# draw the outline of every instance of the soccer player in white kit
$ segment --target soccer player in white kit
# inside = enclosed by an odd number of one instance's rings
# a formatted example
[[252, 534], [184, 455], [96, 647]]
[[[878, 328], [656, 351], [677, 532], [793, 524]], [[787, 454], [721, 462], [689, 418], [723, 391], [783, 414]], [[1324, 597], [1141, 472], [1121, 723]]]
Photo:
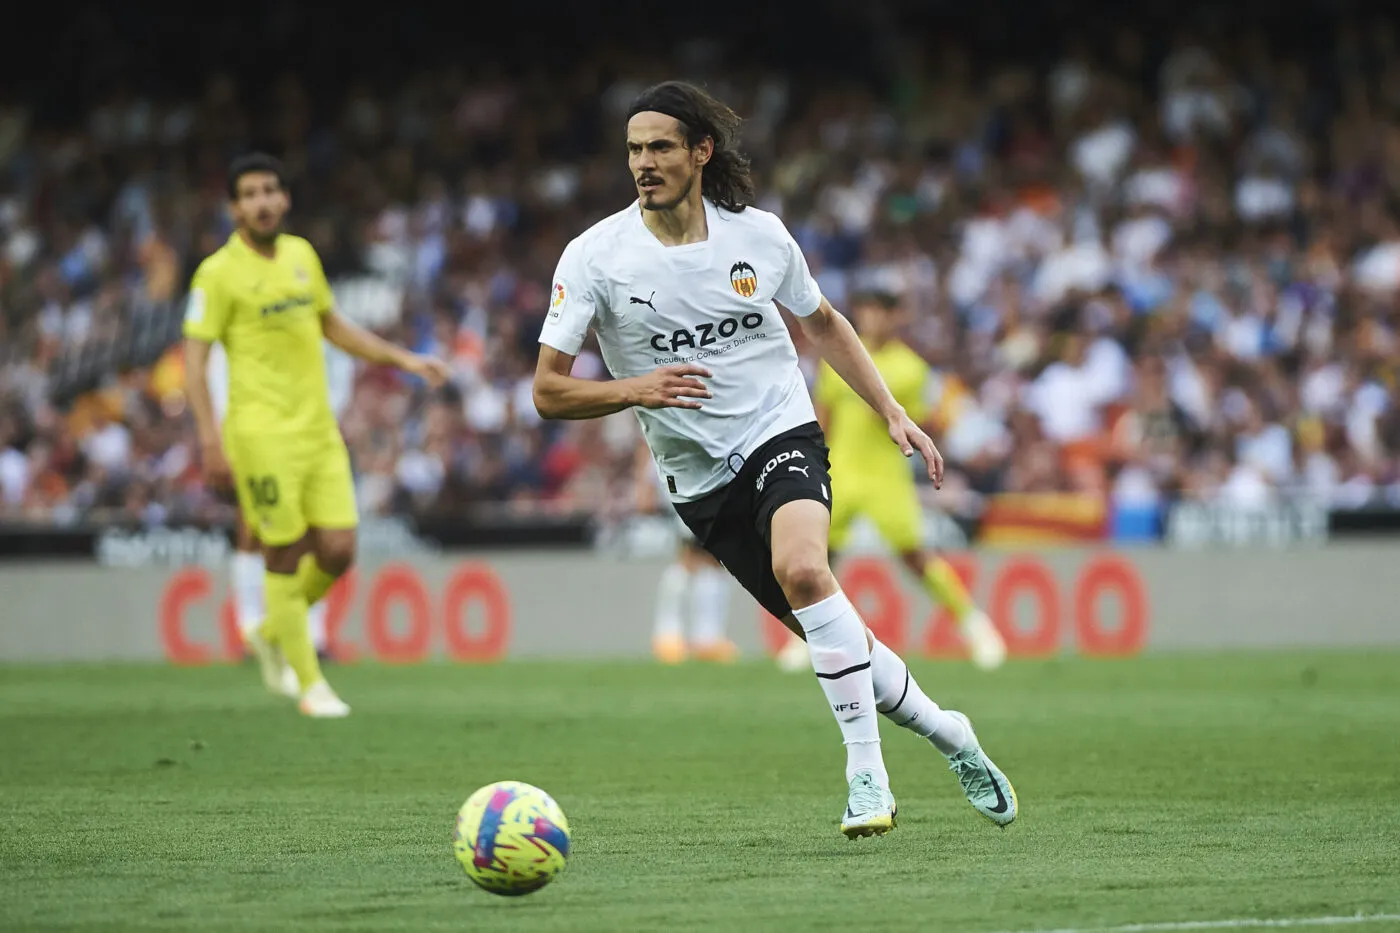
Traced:
[[[245, 637], [262, 623], [265, 613], [263, 588], [265, 565], [260, 543], [255, 533], [249, 528], [240, 511], [236, 516], [235, 549], [230, 561], [230, 585], [233, 595], [236, 621], [241, 635]], [[327, 375], [331, 393], [332, 410], [339, 416], [348, 402], [353, 382], [354, 360], [336, 348], [327, 346]], [[210, 393], [216, 419], [222, 425], [227, 409], [229, 384], [227, 356], [222, 344], [216, 341], [211, 347], [207, 370]], [[295, 698], [301, 695], [296, 673], [285, 662], [276, 669], [262, 670], [264, 681], [269, 690]], [[317, 652], [324, 656], [327, 650], [326, 603], [322, 600], [308, 608], [308, 628]]]
[[[791, 312], [826, 362], [888, 423], [890, 438], [907, 457], [919, 451], [936, 486], [942, 483], [942, 459], [932, 442], [895, 401], [849, 322], [822, 296], [797, 245], [778, 217], [752, 207], [753, 186], [746, 159], [733, 147], [740, 121], [733, 111], [691, 84], [667, 82], [645, 90], [629, 109], [626, 143], [638, 201], [587, 230], [565, 248], [554, 278], [534, 384], [534, 402], [543, 418], [585, 420], [632, 408], [676, 509], [698, 540], [766, 609], [806, 640], [813, 668], [844, 736], [848, 798], [839, 828], [850, 838], [884, 834], [895, 826], [896, 806], [881, 750], [876, 711], [929, 740], [947, 758], [973, 808], [1000, 826], [1015, 819], [1018, 803], [1009, 780], [983, 752], [966, 716], [942, 709], [924, 694], [901, 659], [869, 632], [830, 570], [827, 550], [831, 503], [827, 451], [780, 307]], [[572, 364], [591, 328], [614, 380], [601, 382], [571, 377]]]

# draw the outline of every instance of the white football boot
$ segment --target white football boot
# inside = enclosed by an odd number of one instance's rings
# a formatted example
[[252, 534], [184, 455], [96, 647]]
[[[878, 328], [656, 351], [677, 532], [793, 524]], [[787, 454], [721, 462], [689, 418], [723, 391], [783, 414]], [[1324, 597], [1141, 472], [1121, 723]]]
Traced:
[[313, 684], [302, 694], [299, 704], [299, 709], [302, 714], [314, 718], [343, 718], [349, 715], [351, 711], [350, 707], [342, 701], [326, 681], [322, 679]]
[[873, 773], [868, 770], [861, 770], [854, 775], [849, 784], [848, 802], [840, 826], [841, 831], [849, 839], [871, 836], [883, 836], [897, 826], [897, 806], [892, 793], [876, 781]]
[[258, 630], [255, 628], [243, 636], [245, 644], [257, 659], [264, 685], [271, 693], [295, 699], [299, 697], [301, 692], [295, 672], [286, 661], [280, 649], [264, 638]]
[[802, 638], [794, 634], [789, 634], [787, 643], [780, 650], [776, 656], [776, 662], [781, 671], [792, 673], [811, 670], [810, 655], [805, 642]]
[[1003, 638], [988, 615], [980, 610], [975, 610], [966, 616], [961, 625], [960, 630], [974, 664], [982, 670], [994, 670], [1003, 664], [1007, 655], [1007, 649]]

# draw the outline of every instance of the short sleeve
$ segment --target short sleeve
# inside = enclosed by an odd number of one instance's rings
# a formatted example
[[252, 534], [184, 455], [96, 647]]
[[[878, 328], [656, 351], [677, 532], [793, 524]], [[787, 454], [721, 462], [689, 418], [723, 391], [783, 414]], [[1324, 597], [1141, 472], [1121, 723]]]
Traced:
[[557, 266], [550, 293], [548, 310], [539, 341], [544, 344], [571, 356], [578, 354], [597, 313], [597, 305], [595, 291], [584, 260], [582, 248], [576, 239], [566, 248]]
[[329, 313], [334, 307], [334, 294], [325, 274], [323, 266], [315, 249], [310, 243], [305, 243], [305, 249], [311, 269], [311, 282], [317, 313], [323, 316]]
[[200, 266], [193, 277], [189, 294], [187, 298], [183, 324], [183, 332], [186, 337], [211, 343], [221, 340], [228, 322], [229, 312], [228, 297], [206, 262]]
[[801, 249], [781, 221], [777, 222], [786, 255], [783, 278], [774, 295], [775, 300], [798, 317], [806, 317], [815, 312], [820, 305], [822, 297], [819, 287], [812, 275]]

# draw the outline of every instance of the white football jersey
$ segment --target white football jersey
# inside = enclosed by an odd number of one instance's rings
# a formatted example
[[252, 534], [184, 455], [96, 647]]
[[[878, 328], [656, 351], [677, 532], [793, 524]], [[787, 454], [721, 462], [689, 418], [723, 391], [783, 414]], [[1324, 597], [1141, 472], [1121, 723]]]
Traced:
[[816, 419], [790, 335], [774, 302], [803, 318], [818, 310], [822, 297], [799, 247], [776, 215], [751, 207], [736, 214], [704, 201], [709, 235], [704, 242], [666, 247], [645, 227], [638, 202], [593, 226], [569, 244], [559, 261], [540, 341], [566, 354], [577, 355], [590, 328], [596, 333], [607, 369], [617, 379], [643, 375], [669, 364], [692, 362], [705, 366], [713, 375], [705, 381], [714, 398], [701, 400], [702, 409], [633, 409], [673, 502], [692, 501], [724, 485], [737, 473], [745, 457], [771, 437]]

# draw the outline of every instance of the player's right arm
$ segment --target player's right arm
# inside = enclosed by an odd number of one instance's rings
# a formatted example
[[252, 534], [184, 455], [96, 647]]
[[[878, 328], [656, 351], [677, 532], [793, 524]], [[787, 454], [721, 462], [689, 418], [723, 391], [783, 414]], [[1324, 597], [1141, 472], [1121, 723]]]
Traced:
[[203, 472], [207, 484], [219, 488], [227, 488], [231, 483], [231, 471], [224, 452], [209, 390], [208, 363], [213, 342], [222, 339], [228, 318], [228, 303], [218, 285], [216, 277], [209, 274], [207, 262], [198, 269], [192, 282], [183, 323], [186, 394], [196, 426]]
[[545, 419], [579, 420], [597, 418], [638, 406], [653, 409], [672, 407], [698, 409], [703, 406], [695, 399], [710, 398], [712, 393], [696, 377], [707, 377], [712, 374], [703, 367], [693, 364], [676, 364], [662, 367], [644, 376], [603, 382], [573, 377], [571, 371], [576, 356], [545, 344], [541, 348], [533, 385], [533, 399], [539, 415]]
[[547, 419], [578, 420], [602, 417], [633, 407], [660, 408], [671, 407], [700, 409], [699, 399], [712, 397], [707, 387], [695, 377], [710, 377], [709, 370], [694, 364], [670, 364], [643, 376], [601, 382], [571, 376], [573, 364], [598, 313], [599, 290], [593, 288], [584, 258], [582, 241], [575, 240], [566, 248], [558, 266], [551, 291], [550, 308], [540, 336], [541, 349], [533, 384], [533, 401], [540, 416]]

